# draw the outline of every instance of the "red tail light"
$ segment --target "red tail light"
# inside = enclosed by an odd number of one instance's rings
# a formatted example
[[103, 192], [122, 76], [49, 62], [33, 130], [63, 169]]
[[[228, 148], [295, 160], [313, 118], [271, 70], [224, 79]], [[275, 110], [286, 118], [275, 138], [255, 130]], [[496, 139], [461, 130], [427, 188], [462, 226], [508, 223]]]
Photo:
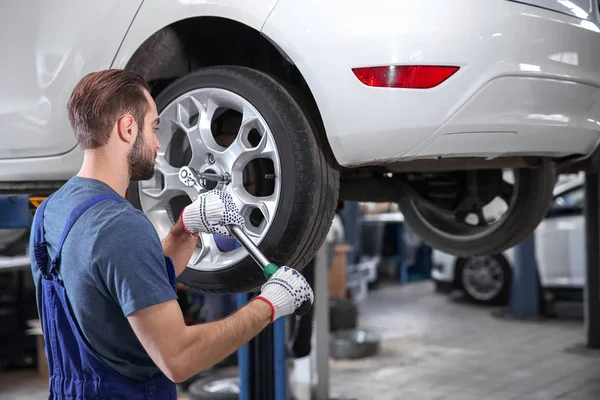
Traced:
[[364, 84], [368, 86], [394, 88], [406, 88], [425, 89], [437, 86], [446, 80], [457, 71], [460, 67], [448, 66], [426, 66], [419, 65], [415, 66], [387, 66], [356, 68], [352, 69], [357, 78]]

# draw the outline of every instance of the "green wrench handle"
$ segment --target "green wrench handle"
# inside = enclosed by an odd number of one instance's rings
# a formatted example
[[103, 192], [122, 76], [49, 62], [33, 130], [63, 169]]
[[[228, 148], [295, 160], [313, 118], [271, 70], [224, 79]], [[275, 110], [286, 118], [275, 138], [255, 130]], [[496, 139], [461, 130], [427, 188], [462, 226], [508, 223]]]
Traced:
[[[278, 266], [270, 262], [239, 226], [235, 225], [228, 226], [230, 231], [258, 264], [263, 270], [263, 274], [268, 280], [279, 268]], [[312, 306], [309, 301], [305, 301], [295, 312], [295, 314], [301, 317], [307, 314], [311, 310]]]

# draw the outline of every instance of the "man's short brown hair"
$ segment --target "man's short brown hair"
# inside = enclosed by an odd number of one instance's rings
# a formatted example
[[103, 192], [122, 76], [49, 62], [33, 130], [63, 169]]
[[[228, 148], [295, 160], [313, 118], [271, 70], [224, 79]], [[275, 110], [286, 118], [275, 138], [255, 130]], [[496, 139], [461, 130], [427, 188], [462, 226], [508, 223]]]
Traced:
[[144, 89], [150, 92], [149, 86], [140, 75], [130, 70], [110, 69], [91, 73], [83, 77], [74, 88], [67, 105], [69, 119], [80, 146], [84, 149], [93, 149], [105, 145], [108, 141], [115, 122], [125, 113], [131, 113], [138, 125], [141, 133], [143, 129], [144, 118], [150, 107], [144, 93]]

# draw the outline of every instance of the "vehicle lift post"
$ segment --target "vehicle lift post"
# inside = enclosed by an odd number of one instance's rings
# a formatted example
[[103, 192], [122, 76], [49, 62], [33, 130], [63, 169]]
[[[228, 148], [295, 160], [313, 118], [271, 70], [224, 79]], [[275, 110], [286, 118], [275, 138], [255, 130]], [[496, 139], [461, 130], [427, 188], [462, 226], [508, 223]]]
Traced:
[[535, 318], [541, 315], [540, 304], [540, 294], [538, 268], [535, 255], [535, 235], [533, 233], [516, 246], [515, 251], [514, 267], [511, 285], [510, 298], [508, 313], [511, 317], [518, 318]]
[[[17, 329], [24, 335], [27, 329], [26, 299], [24, 296], [26, 277], [26, 270], [29, 270], [29, 258], [21, 256], [11, 257], [6, 257], [0, 256], [0, 273], [7, 272], [15, 272], [17, 277], [16, 290], [16, 298], [14, 302], [15, 312], [17, 316]], [[29, 208], [29, 195], [0, 195], [0, 229], [22, 229], [30, 227], [33, 219], [33, 214]], [[16, 341], [5, 343], [0, 343], [0, 353], [7, 355], [12, 354], [16, 355], [28, 350], [34, 349], [28, 338], [25, 337]], [[0, 299], [0, 306], [2, 306], [2, 299]]]
[[[286, 335], [285, 318], [281, 318], [270, 324], [257, 336], [238, 350], [238, 364], [240, 380], [240, 400], [287, 400]], [[237, 295], [237, 308], [243, 307], [255, 294], [242, 293]]]
[[[585, 208], [586, 244], [586, 282], [584, 290], [584, 304], [586, 341], [585, 346], [589, 349], [600, 349], [600, 203], [600, 175], [596, 172], [586, 173], [585, 182]], [[515, 248], [515, 266], [511, 291], [509, 314], [516, 317], [534, 317], [540, 315], [540, 302], [538, 270], [535, 255], [534, 233]]]
[[592, 173], [586, 173], [585, 180], [585, 203], [586, 249], [587, 260], [586, 264], [586, 282], [584, 292], [585, 321], [586, 339], [586, 347], [590, 349], [600, 349], [600, 215], [599, 211], [600, 191], [600, 175], [596, 172]]
[[[288, 367], [288, 360], [286, 318], [280, 318], [272, 324], [268, 325], [263, 331], [248, 343], [238, 350], [238, 365], [240, 380], [240, 400], [288, 400], [290, 391]], [[327, 267], [327, 244], [323, 244], [315, 257], [314, 317], [315, 327], [314, 335], [315, 339], [313, 350], [316, 362], [317, 385], [312, 389], [311, 400], [329, 400], [329, 377], [328, 373], [329, 349], [329, 331]], [[236, 295], [237, 307], [241, 308], [252, 298], [257, 294], [254, 293], [242, 293]], [[295, 315], [286, 317], [295, 319]]]

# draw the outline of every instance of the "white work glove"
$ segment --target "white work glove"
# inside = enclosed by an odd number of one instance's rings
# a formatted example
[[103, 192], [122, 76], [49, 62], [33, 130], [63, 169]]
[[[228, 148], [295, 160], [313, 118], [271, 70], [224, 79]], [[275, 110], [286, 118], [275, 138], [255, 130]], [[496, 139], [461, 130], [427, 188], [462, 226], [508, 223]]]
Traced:
[[276, 271], [266, 283], [262, 286], [260, 295], [255, 298], [260, 299], [271, 305], [272, 309], [272, 314], [271, 323], [280, 317], [294, 313], [305, 301], [310, 301], [311, 306], [314, 301], [314, 295], [312, 289], [304, 277], [296, 270], [286, 266], [282, 266]]
[[231, 239], [236, 238], [230, 234], [226, 226], [229, 225], [236, 225], [244, 227], [244, 219], [240, 214], [230, 194], [220, 190], [215, 189], [204, 193], [199, 194], [198, 198], [191, 204], [184, 208], [181, 214], [181, 219], [183, 226], [187, 233], [192, 234], [200, 232], [216, 235], [224, 236]]

